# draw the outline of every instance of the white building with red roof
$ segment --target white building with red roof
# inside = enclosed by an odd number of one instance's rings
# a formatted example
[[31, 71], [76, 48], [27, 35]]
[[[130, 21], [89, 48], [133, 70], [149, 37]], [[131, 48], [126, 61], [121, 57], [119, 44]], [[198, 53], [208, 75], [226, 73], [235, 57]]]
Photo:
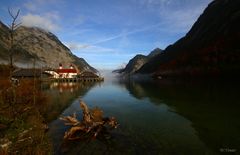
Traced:
[[71, 63], [70, 68], [66, 69], [62, 67], [62, 64], [59, 64], [59, 69], [58, 69], [55, 71], [59, 74], [59, 78], [76, 78], [77, 74], [77, 70], [76, 70]]
[[78, 74], [77, 69], [76, 70], [72, 64], [71, 64], [69, 68], [63, 68], [62, 64], [59, 64], [59, 68], [55, 70], [50, 70], [44, 71], [52, 75], [54, 79], [55, 78], [76, 78], [77, 74]]

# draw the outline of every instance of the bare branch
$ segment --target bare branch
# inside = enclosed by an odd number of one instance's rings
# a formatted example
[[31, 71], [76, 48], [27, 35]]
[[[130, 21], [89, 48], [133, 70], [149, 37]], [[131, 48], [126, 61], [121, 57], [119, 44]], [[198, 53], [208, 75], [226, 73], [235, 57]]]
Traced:
[[20, 9], [18, 9], [17, 13], [14, 15], [10, 9], [11, 8], [8, 8], [8, 12], [9, 14], [12, 18], [12, 22], [10, 27], [12, 31], [13, 30], [17, 28], [18, 25], [19, 27], [20, 23], [16, 24], [16, 21], [20, 13]]
[[11, 11], [9, 7], [8, 10], [8, 12], [11, 17], [14, 18], [14, 16]]
[[19, 16], [20, 10], [19, 8], [15, 17], [16, 18]]
[[12, 21], [10, 25], [9, 26], [10, 30], [9, 35], [10, 42], [9, 51], [9, 60], [11, 68], [10, 74], [10, 78], [11, 78], [13, 67], [13, 63], [14, 47], [16, 46], [15, 43], [14, 39], [15, 35], [14, 34], [17, 27], [20, 27], [18, 26], [22, 23], [16, 23], [16, 21], [20, 13], [20, 9], [19, 8], [16, 14], [15, 14], [9, 9], [11, 8], [8, 8], [8, 12], [12, 19]]
[[17, 29], [22, 23], [21, 22], [15, 25], [15, 29]]
[[20, 9], [19, 8], [17, 12], [15, 16], [10, 9], [11, 8], [8, 8], [8, 12], [9, 14], [12, 18], [12, 19], [16, 20], [18, 17], [20, 13]]

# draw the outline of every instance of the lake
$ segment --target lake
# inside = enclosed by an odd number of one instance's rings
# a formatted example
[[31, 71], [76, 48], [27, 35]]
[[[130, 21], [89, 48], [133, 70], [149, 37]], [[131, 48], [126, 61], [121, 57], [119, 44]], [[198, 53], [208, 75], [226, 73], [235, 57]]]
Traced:
[[[240, 148], [240, 107], [239, 94], [240, 84], [236, 82], [218, 80], [204, 81], [193, 81], [189, 80], [185, 81], [173, 80], [147, 81], [119, 80], [114, 78], [107, 78], [103, 83], [52, 83], [45, 89], [50, 98], [50, 105], [48, 119], [50, 128], [48, 133], [53, 142], [55, 154], [138, 154], [174, 154], [181, 155], [192, 154], [196, 155], [201, 154], [209, 154], [232, 153], [239, 154]], [[84, 141], [77, 141], [69, 142], [63, 141], [64, 132], [69, 128], [57, 117], [70, 115], [76, 112], [79, 120], [82, 116], [79, 104], [79, 100], [83, 100], [90, 108], [97, 107], [101, 108], [104, 112], [104, 116], [112, 116], [116, 117], [119, 124], [118, 128], [109, 132], [108, 137]]]

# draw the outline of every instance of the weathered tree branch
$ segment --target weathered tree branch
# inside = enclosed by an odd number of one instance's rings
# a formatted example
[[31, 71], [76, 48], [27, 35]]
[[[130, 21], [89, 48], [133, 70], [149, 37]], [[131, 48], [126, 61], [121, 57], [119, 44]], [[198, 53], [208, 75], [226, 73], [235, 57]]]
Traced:
[[[65, 125], [69, 125], [72, 126], [69, 130], [65, 132], [64, 139], [71, 140], [81, 139], [84, 135], [89, 134], [89, 138], [96, 138], [99, 134], [105, 128], [110, 127], [110, 129], [116, 128], [119, 125], [114, 117], [111, 117], [103, 118], [103, 111], [98, 108], [91, 109], [89, 110], [88, 106], [83, 102], [81, 100], [80, 105], [80, 106], [83, 112], [83, 116], [81, 121], [77, 120], [77, 118], [75, 112], [72, 116], [60, 117], [60, 120], [63, 120], [65, 123]], [[82, 133], [83, 134], [78, 134], [78, 133]]]

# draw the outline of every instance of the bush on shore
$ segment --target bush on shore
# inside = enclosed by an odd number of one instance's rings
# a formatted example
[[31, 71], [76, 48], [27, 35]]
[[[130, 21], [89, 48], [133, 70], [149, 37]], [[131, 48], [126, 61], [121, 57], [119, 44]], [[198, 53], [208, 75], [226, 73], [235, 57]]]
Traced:
[[27, 79], [21, 80], [19, 84], [13, 84], [7, 76], [0, 76], [0, 154], [51, 154], [52, 150], [51, 145], [46, 133], [47, 127], [45, 120], [43, 116], [44, 112], [44, 107], [47, 101], [47, 97], [41, 91], [39, 88], [40, 81], [32, 79]]

